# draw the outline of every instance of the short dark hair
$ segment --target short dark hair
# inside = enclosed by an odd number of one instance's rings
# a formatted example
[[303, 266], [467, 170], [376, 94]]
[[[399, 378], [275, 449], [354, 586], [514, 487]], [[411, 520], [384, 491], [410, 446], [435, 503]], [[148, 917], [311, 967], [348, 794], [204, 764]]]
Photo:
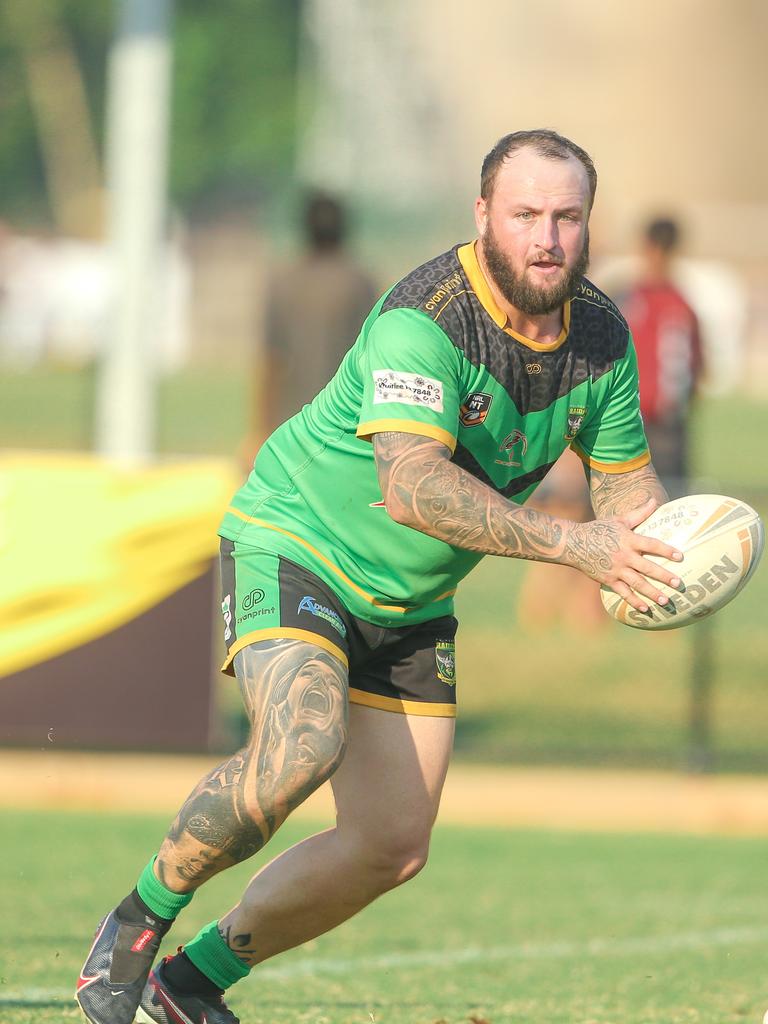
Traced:
[[677, 221], [670, 217], [657, 217], [650, 221], [645, 227], [645, 237], [647, 241], [664, 252], [669, 254], [678, 247], [680, 239], [680, 227]]
[[497, 173], [502, 163], [520, 149], [527, 147], [533, 148], [539, 155], [549, 159], [566, 159], [570, 156], [575, 156], [583, 165], [587, 173], [590, 191], [590, 210], [594, 201], [597, 184], [597, 173], [591, 158], [586, 151], [567, 138], [550, 129], [538, 129], [513, 132], [501, 138], [483, 160], [481, 172], [481, 197], [486, 200], [491, 199]]
[[336, 249], [341, 246], [345, 238], [347, 225], [344, 207], [336, 197], [322, 191], [313, 191], [305, 196], [303, 214], [304, 231], [308, 242], [313, 248], [320, 250]]

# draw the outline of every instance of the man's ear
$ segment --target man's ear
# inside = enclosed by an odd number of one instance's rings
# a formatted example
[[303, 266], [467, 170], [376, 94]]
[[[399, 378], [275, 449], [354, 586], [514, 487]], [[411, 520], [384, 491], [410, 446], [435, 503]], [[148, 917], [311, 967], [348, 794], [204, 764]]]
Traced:
[[488, 214], [488, 202], [480, 195], [475, 202], [474, 213], [476, 226], [479, 234], [481, 237], [485, 232]]

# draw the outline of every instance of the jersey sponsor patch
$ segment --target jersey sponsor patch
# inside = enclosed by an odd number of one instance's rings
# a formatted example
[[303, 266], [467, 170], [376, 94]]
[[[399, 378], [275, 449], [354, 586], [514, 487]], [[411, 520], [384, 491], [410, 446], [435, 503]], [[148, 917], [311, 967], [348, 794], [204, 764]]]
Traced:
[[491, 394], [480, 392], [474, 392], [469, 394], [461, 406], [460, 411], [460, 421], [465, 427], [469, 427], [477, 425], [483, 422], [487, 416], [492, 403], [493, 397]]
[[456, 686], [455, 641], [449, 641], [437, 640], [435, 643], [435, 649], [436, 667], [438, 678], [443, 682], [451, 686]]
[[386, 369], [372, 371], [374, 386], [373, 404], [377, 404], [394, 402], [404, 404], [427, 407], [437, 412], [443, 412], [443, 382], [417, 374]]

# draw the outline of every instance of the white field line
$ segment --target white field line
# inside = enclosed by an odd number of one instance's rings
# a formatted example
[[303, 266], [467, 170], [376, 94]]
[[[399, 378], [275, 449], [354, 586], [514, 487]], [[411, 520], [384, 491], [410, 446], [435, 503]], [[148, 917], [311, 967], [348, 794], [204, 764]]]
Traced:
[[[340, 958], [304, 957], [283, 966], [267, 966], [256, 970], [259, 979], [277, 981], [324, 975], [338, 976], [365, 971], [405, 970], [426, 967], [453, 967], [461, 964], [580, 958], [594, 958], [648, 955], [685, 950], [697, 950], [734, 945], [759, 943], [768, 940], [768, 926], [723, 929], [623, 939], [598, 938], [582, 942], [564, 942], [455, 949], [400, 952], [376, 956]], [[9, 1003], [32, 1004], [72, 997], [72, 990], [57, 988], [29, 988], [21, 990], [10, 990], [0, 987], [0, 1007]]]

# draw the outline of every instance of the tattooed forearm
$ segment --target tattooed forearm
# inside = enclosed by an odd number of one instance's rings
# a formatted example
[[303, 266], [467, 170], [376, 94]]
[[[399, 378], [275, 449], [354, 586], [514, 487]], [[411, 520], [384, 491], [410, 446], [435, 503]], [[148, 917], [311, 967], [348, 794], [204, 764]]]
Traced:
[[566, 532], [569, 522], [532, 509], [518, 507], [450, 461], [450, 452], [447, 447], [426, 437], [396, 433], [375, 434], [374, 444], [380, 483], [387, 509], [396, 521], [460, 548], [491, 554], [558, 562], [566, 549]]
[[624, 473], [605, 473], [592, 469], [587, 470], [589, 481], [591, 502], [596, 515], [603, 518], [620, 515], [639, 507], [652, 498], [659, 504], [665, 503], [669, 498], [652, 465], [648, 465], [640, 469]]
[[208, 774], [188, 797], [162, 846], [157, 862], [158, 877], [173, 889], [193, 888], [224, 868], [244, 860], [262, 848], [293, 809], [331, 775], [342, 759], [346, 740], [347, 689], [346, 672], [341, 662], [326, 651], [307, 642], [279, 639], [245, 648], [237, 657], [238, 676], [251, 723], [250, 744]]

